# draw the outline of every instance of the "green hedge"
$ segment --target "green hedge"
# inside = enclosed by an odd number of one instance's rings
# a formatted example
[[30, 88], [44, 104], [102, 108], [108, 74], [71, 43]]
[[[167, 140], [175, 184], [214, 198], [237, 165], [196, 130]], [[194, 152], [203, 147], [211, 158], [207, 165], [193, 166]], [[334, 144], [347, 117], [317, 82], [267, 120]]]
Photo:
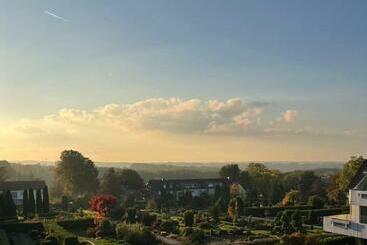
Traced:
[[67, 220], [57, 221], [57, 224], [64, 228], [68, 230], [82, 230], [82, 229], [86, 230], [87, 228], [95, 226], [94, 221], [94, 220], [90, 218], [87, 218], [83, 219]]
[[276, 216], [278, 212], [286, 210], [299, 210], [303, 216], [307, 216], [309, 211], [312, 210], [316, 216], [325, 216], [345, 213], [349, 211], [349, 207], [337, 208], [313, 209], [312, 206], [306, 205], [302, 205], [304, 206], [295, 206], [275, 207], [277, 206], [271, 207], [245, 207], [244, 210], [244, 215], [246, 216], [263, 217], [267, 216], [270, 217], [274, 217]]
[[276, 215], [279, 211], [290, 210], [307, 210], [312, 209], [312, 206], [307, 205], [304, 205], [300, 206], [293, 206], [279, 207], [275, 206], [271, 207], [245, 207], [244, 210], [244, 215], [246, 216], [263, 217], [267, 216], [272, 217], [276, 216]]
[[[312, 209], [313, 214], [318, 217], [329, 216], [331, 215], [344, 214], [349, 212], [349, 208], [345, 207], [346, 208], [338, 208], [320, 209]], [[300, 212], [302, 216], [307, 216], [310, 210], [301, 210]]]
[[49, 234], [57, 238], [58, 241], [60, 245], [79, 245], [79, 242], [77, 236], [69, 232], [55, 222], [45, 222], [44, 225], [45, 228]]
[[320, 244], [325, 245], [352, 245], [356, 244], [356, 239], [354, 237], [342, 236], [340, 237], [331, 237], [325, 238], [320, 241]]
[[44, 231], [44, 228], [41, 222], [28, 222], [30, 223], [22, 222], [12, 222], [10, 223], [0, 223], [0, 230], [4, 230], [8, 232], [27, 232], [33, 230]]

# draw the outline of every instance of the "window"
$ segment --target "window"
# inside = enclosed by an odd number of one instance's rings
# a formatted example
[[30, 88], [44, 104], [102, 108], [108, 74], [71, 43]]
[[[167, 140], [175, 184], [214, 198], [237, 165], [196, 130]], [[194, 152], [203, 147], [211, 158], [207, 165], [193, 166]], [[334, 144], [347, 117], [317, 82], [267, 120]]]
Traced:
[[333, 226], [346, 229], [347, 228], [347, 224], [340, 222], [333, 221]]
[[367, 207], [365, 206], [360, 206], [360, 223], [362, 223], [367, 224]]

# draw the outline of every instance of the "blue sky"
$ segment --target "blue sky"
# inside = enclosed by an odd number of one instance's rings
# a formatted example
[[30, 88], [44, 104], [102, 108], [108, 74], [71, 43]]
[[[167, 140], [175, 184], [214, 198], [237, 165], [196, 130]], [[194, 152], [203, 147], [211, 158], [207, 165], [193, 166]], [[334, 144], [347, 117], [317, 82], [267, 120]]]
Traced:
[[[239, 98], [244, 102], [265, 102], [271, 104], [271, 109], [261, 117], [270, 122], [286, 110], [294, 110], [298, 112], [297, 125], [291, 125], [292, 129], [310, 127], [314, 130], [337, 134], [342, 131], [356, 131], [359, 137], [365, 133], [365, 124], [367, 120], [366, 105], [367, 42], [366, 1], [236, 1], [203, 0], [167, 1], [38, 1], [1, 1], [0, 20], [0, 89], [2, 93], [0, 100], [0, 125], [13, 125], [22, 120], [35, 120], [55, 113], [64, 108], [74, 108], [90, 111], [108, 104], [129, 104], [153, 98], [167, 98], [176, 97], [186, 100], [192, 99], [225, 101], [231, 98]], [[338, 140], [349, 143], [349, 150], [343, 154], [363, 154], [364, 140], [343, 138]]]

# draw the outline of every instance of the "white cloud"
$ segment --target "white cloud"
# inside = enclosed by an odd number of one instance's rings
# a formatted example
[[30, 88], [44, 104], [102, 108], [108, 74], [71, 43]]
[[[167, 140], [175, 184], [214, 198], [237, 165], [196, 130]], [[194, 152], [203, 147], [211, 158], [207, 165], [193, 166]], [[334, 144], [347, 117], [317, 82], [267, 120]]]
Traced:
[[266, 103], [245, 103], [238, 98], [230, 99], [226, 101], [212, 100], [206, 101], [202, 101], [198, 99], [182, 100], [178, 98], [153, 98], [131, 104], [108, 104], [90, 111], [86, 111], [77, 109], [62, 109], [56, 114], [49, 115], [37, 120], [23, 120], [16, 125], [20, 132], [25, 133], [30, 130], [40, 132], [50, 132], [62, 130], [70, 134], [76, 132], [81, 129], [117, 129], [125, 131], [158, 131], [182, 134], [243, 134], [255, 130], [259, 127], [258, 123]]
[[293, 123], [297, 118], [299, 114], [298, 111], [294, 110], [289, 110], [285, 111], [282, 115], [281, 121], [282, 121], [286, 123]]

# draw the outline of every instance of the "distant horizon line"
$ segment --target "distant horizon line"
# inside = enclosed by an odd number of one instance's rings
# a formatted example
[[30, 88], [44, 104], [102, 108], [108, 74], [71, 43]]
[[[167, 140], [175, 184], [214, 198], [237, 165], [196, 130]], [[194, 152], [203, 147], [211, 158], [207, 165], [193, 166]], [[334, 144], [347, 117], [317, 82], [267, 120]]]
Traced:
[[[245, 164], [252, 163], [281, 164], [288, 164], [292, 163], [301, 164], [307, 164], [328, 163], [345, 163], [345, 160], [308, 160], [302, 161], [288, 160], [290, 161], [284, 160], [279, 161], [277, 160], [266, 161], [256, 160], [249, 161], [92, 161], [96, 164]], [[58, 162], [60, 160], [10, 160], [2, 159], [1, 161], [6, 161], [10, 163], [31, 164], [38, 164], [36, 163], [45, 164], [50, 164]]]

